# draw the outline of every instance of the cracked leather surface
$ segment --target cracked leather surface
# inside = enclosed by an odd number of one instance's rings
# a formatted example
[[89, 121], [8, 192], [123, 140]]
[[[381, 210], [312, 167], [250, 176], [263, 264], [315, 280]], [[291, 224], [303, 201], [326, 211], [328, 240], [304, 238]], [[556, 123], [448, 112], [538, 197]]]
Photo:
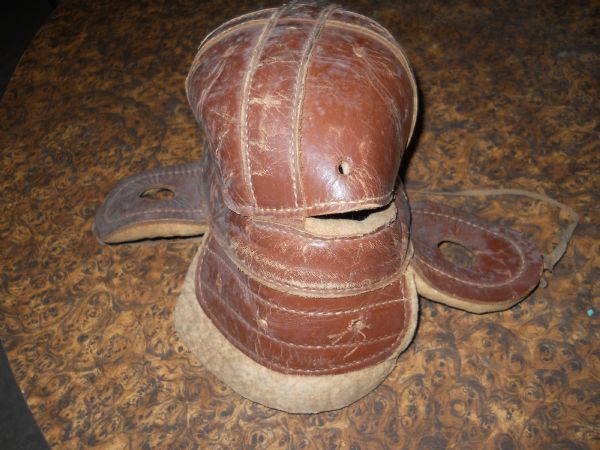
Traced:
[[[302, 217], [385, 205], [391, 200], [401, 157], [415, 124], [417, 99], [415, 82], [404, 52], [386, 30], [371, 20], [334, 6], [295, 5], [255, 13], [222, 26], [203, 41], [193, 62], [186, 84], [189, 102], [199, 122], [203, 125], [211, 152], [220, 171], [226, 204], [235, 212], [245, 215]], [[349, 174], [340, 173], [340, 164], [345, 164]]]

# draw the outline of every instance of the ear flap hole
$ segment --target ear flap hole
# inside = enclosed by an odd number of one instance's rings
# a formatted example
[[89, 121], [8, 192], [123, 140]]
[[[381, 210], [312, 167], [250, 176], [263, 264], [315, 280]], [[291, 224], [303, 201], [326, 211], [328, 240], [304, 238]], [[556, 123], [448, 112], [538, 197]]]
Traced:
[[343, 161], [339, 163], [338, 168], [337, 168], [339, 173], [343, 175], [349, 175], [351, 170], [351, 166], [349, 162], [347, 161]]
[[475, 253], [473, 251], [459, 243], [447, 240], [439, 242], [438, 247], [440, 251], [444, 256], [444, 257], [457, 266], [464, 268], [471, 268], [475, 263], [477, 258]]
[[140, 198], [152, 200], [165, 200], [172, 199], [175, 194], [171, 188], [163, 186], [157, 187], [152, 187], [145, 190], [140, 193]]

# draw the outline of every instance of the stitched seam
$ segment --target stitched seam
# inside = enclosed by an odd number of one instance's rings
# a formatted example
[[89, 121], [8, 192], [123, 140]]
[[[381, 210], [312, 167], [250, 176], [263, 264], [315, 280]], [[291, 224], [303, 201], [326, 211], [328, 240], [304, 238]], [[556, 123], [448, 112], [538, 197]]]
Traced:
[[406, 301], [406, 305], [410, 305], [408, 307], [403, 308], [404, 317], [402, 331], [399, 336], [398, 339], [402, 341], [408, 332], [408, 330], [407, 326], [409, 321], [409, 317], [412, 313], [412, 310], [408, 311], [413, 305], [408, 301]]
[[[402, 334], [401, 332], [399, 336], [393, 343], [379, 352], [373, 353], [366, 357], [349, 363], [341, 364], [334, 364], [326, 368], [318, 369], [307, 369], [293, 368], [279, 364], [271, 359], [259, 354], [255, 351], [243, 345], [243, 344], [238, 338], [233, 336], [225, 327], [219, 327], [219, 331], [231, 342], [239, 349], [243, 349], [244, 353], [252, 355], [252, 359], [267, 367], [273, 367], [278, 369], [282, 372], [301, 373], [324, 373], [339, 369], [349, 368], [355, 366], [360, 365], [367, 361], [376, 359], [381, 355], [389, 352], [392, 347], [394, 349]], [[206, 302], [202, 299], [202, 303]]]
[[[192, 219], [194, 218], [194, 213], [203, 212], [204, 210], [203, 208], [193, 209], [180, 209], [167, 208], [163, 209], [148, 209], [141, 211], [133, 212], [126, 214], [121, 215], [118, 219], [111, 219], [106, 216], [107, 213], [105, 212], [105, 221], [108, 225], [122, 220], [128, 218], [145, 215], [145, 214], [164, 213], [179, 213], [187, 215], [190, 214], [189, 218]], [[172, 220], [167, 218], [161, 219], [152, 219], [152, 218], [148, 220], [154, 221], [167, 220]]]
[[[221, 333], [241, 351], [252, 356], [253, 359], [265, 366], [276, 368], [283, 372], [302, 373], [323, 373], [330, 372], [337, 369], [342, 369], [360, 365], [367, 361], [376, 359], [381, 355], [387, 353], [396, 346], [404, 333], [400, 333], [393, 343], [380, 351], [350, 363], [332, 365], [326, 368], [318, 369], [308, 369], [292, 368], [280, 364], [260, 354], [244, 345], [238, 338], [233, 335], [215, 319], [211, 319], [215, 324], [219, 324], [218, 328]], [[198, 290], [197, 298], [199, 296], [200, 305], [208, 315], [212, 316], [208, 309], [204, 308], [206, 302], [202, 293]]]
[[243, 289], [260, 302], [270, 307], [292, 314], [314, 317], [322, 317], [346, 315], [386, 306], [392, 304], [405, 302], [407, 299], [400, 298], [371, 304], [361, 307], [338, 311], [330, 312], [321, 311], [317, 312], [313, 312], [298, 310], [281, 306], [262, 297], [251, 290], [240, 276], [238, 272], [237, 274], [227, 263], [222, 256], [214, 252], [209, 249], [214, 257], [216, 257], [227, 269], [240, 283]]
[[[199, 48], [203, 46], [205, 42], [211, 40], [231, 26], [230, 24], [240, 20], [240, 24], [246, 22], [248, 17], [257, 16], [262, 13], [269, 11], [273, 11], [277, 8], [266, 8], [256, 11], [250, 12], [234, 18], [220, 25], [219, 27], [208, 34], [199, 45]], [[253, 19], [256, 20], [262, 20], [260, 19]]]
[[[208, 242], [212, 237], [209, 229], [204, 235], [199, 248], [199, 254], [198, 259], [197, 268], [201, 268], [203, 264], [206, 255], [206, 251], [208, 247]], [[195, 282], [196, 292], [201, 292], [198, 290], [199, 276], [200, 272], [198, 269], [195, 278]]]
[[424, 264], [431, 269], [439, 273], [444, 277], [452, 279], [460, 283], [465, 284], [481, 287], [488, 288], [498, 287], [510, 284], [520, 277], [523, 272], [522, 268], [515, 275], [506, 280], [502, 282], [494, 283], [488, 283], [476, 282], [460, 278], [449, 274], [445, 272], [441, 269], [422, 259], [419, 255], [415, 254], [415, 256], [420, 262]]
[[133, 184], [148, 178], [173, 175], [189, 175], [204, 171], [206, 167], [202, 166], [194, 169], [178, 169], [167, 171], [134, 176], [112, 193], [107, 201], [103, 216], [106, 223], [108, 224], [116, 222], [124, 218], [132, 217], [142, 215], [147, 213], [166, 212], [173, 212], [190, 213], [204, 211], [204, 208], [169, 208], [167, 209], [163, 208], [147, 209], [143, 211], [134, 212], [122, 215], [117, 219], [112, 219], [108, 214], [111, 206], [116, 198], [117, 200], [121, 192]]
[[[360, 25], [350, 24], [336, 20], [328, 19], [325, 25], [343, 29], [355, 31], [359, 33], [364, 34], [373, 38], [381, 43], [386, 47], [391, 50], [405, 68], [410, 69], [407, 59], [399, 47], [398, 44], [385, 37], [380, 35], [374, 31]], [[256, 25], [261, 25], [266, 23], [271, 19], [257, 19], [242, 23], [234, 27], [224, 31], [220, 34], [213, 37], [211, 42], [206, 42], [196, 55], [195, 60], [200, 58], [205, 51], [217, 44], [224, 38], [237, 31], [244, 28], [249, 28]], [[310, 19], [294, 18], [293, 21], [298, 22], [314, 22], [316, 19]]]
[[192, 74], [200, 64], [200, 58], [205, 51], [207, 49], [218, 43], [222, 35], [224, 37], [229, 34], [228, 30], [237, 30], [243, 25], [252, 22], [259, 23], [264, 22], [265, 19], [244, 20], [234, 27], [230, 27], [230, 24], [252, 16], [258, 15], [261, 13], [274, 10], [276, 8], [268, 8], [257, 11], [248, 13], [238, 17], [236, 17], [224, 23], [206, 35], [200, 44], [192, 62], [185, 85], [187, 95], [189, 86], [189, 74]]
[[[355, 283], [341, 287], [337, 286], [331, 287], [307, 287], [266, 278], [260, 274], [251, 269], [244, 263], [237, 258], [231, 255], [225, 249], [225, 247], [215, 235], [215, 239], [226, 252], [227, 256], [243, 271], [249, 276], [259, 281], [268, 286], [276, 286], [275, 289], [282, 289], [285, 291], [292, 289], [302, 292], [308, 292], [326, 297], [333, 292], [337, 293], [341, 291], [346, 295], [354, 295], [370, 291], [381, 288], [390, 284], [399, 276], [403, 273], [402, 270], [399, 270], [384, 279], [364, 285]], [[210, 249], [208, 251], [215, 255], [215, 252]], [[339, 298], [339, 295], [334, 296]]]
[[475, 282], [454, 276], [447, 273], [438, 267], [423, 259], [416, 253], [414, 256], [421, 262], [431, 269], [439, 273], [443, 276], [464, 284], [485, 287], [497, 287], [509, 284], [513, 282], [523, 274], [525, 267], [525, 257], [521, 249], [513, 240], [506, 236], [455, 216], [446, 214], [423, 210], [418, 210], [418, 213], [440, 217], [456, 221], [480, 230], [486, 233], [492, 234], [498, 238], [507, 242], [515, 248], [520, 258], [519, 267], [518, 271], [507, 280], [496, 283], [489, 283]]
[[[217, 35], [213, 36], [214, 37], [207, 36], [208, 40], [205, 38], [201, 44], [195, 56], [189, 71], [190, 76], [198, 67], [201, 63], [201, 58], [205, 52], [231, 34], [239, 30], [257, 25], [265, 25], [271, 19], [254, 19], [239, 24], [233, 27], [223, 31]], [[188, 80], [186, 86], [190, 85]]]
[[380, 308], [394, 304], [404, 303], [405, 299], [400, 298], [371, 304], [366, 306], [346, 310], [327, 312], [323, 311], [319, 312], [313, 312], [297, 310], [281, 306], [261, 298], [252, 292], [252, 294], [258, 298], [261, 302], [274, 308], [288, 313], [298, 315], [310, 317], [334, 317], [353, 314]]
[[373, 197], [361, 200], [351, 201], [335, 201], [314, 203], [313, 205], [304, 207], [282, 208], [275, 208], [253, 207], [251, 208], [253, 212], [270, 211], [285, 212], [317, 209], [324, 206], [343, 205], [359, 205], [366, 204], [372, 202], [379, 202], [390, 197], [392, 194], [391, 192], [380, 196]]
[[308, 68], [318, 39], [328, 17], [336, 8], [333, 4], [325, 9], [320, 13], [310, 34], [302, 50], [302, 54], [294, 89], [293, 130], [293, 140], [295, 164], [293, 172], [297, 175], [298, 185], [296, 188], [296, 176], [292, 176], [294, 188], [294, 206], [298, 207], [298, 199], [297, 190], [300, 195], [303, 207], [306, 207], [306, 200], [302, 175], [301, 164], [301, 133], [303, 118], [303, 108], [304, 102], [306, 81], [308, 73]]
[[344, 14], [365, 20], [372, 26], [377, 29], [377, 31], [390, 40], [394, 40], [394, 39], [390, 32], [381, 25], [372, 19], [368, 17], [353, 11], [344, 10], [343, 13]]
[[352, 342], [340, 344], [317, 344], [313, 345], [307, 344], [299, 344], [286, 341], [268, 334], [259, 328], [247, 321], [239, 312], [235, 310], [231, 304], [223, 299], [222, 296], [215, 291], [205, 283], [200, 287], [202, 287], [216, 298], [218, 302], [225, 306], [244, 326], [252, 331], [284, 346], [293, 348], [312, 349], [324, 349], [345, 348], [360, 345], [365, 345], [385, 341], [397, 335], [398, 334], [394, 333], [380, 337], [358, 342]]
[[248, 109], [251, 84], [268, 37], [277, 19], [282, 12], [282, 9], [277, 9], [265, 24], [261, 33], [253, 49], [251, 59], [245, 75], [241, 98], [240, 117], [240, 141], [243, 173], [250, 195], [252, 204], [256, 207], [257, 203], [251, 177], [252, 177], [252, 170], [249, 155], [249, 150], [248, 127], [249, 129]]
[[195, 109], [192, 108], [193, 112], [198, 111], [197, 118], [200, 123], [204, 123], [204, 119], [202, 111], [203, 105], [207, 98], [213, 87], [220, 77], [225, 67], [225, 61], [223, 58], [220, 63], [215, 75], [213, 77], [212, 81], [202, 91], [202, 93], [196, 103]]

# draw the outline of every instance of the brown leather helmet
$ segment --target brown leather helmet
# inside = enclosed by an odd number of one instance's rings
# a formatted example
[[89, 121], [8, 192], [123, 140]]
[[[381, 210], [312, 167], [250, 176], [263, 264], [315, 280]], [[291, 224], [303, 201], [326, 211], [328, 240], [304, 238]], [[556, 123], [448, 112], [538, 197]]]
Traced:
[[[406, 348], [416, 331], [418, 307], [417, 291], [441, 303], [478, 313], [508, 309], [537, 286], [542, 268], [539, 251], [523, 235], [465, 216], [445, 206], [426, 203], [410, 205], [396, 179], [401, 157], [414, 128], [417, 108], [416, 84], [404, 53], [388, 32], [372, 20], [334, 6], [293, 5], [263, 10], [234, 19], [211, 33], [201, 45], [187, 79], [188, 100], [208, 139], [202, 162], [148, 171], [119, 183], [96, 214], [95, 230], [101, 241], [112, 243], [155, 237], [205, 234], [191, 265], [174, 314], [177, 332], [205, 367], [243, 396], [272, 407], [293, 412], [314, 412], [339, 408], [357, 400], [379, 384], [395, 366], [398, 354]], [[455, 265], [438, 248], [442, 241], [458, 242], [473, 251], [474, 259], [469, 267]], [[145, 193], [159, 189], [170, 190], [173, 198], [149, 200]]]

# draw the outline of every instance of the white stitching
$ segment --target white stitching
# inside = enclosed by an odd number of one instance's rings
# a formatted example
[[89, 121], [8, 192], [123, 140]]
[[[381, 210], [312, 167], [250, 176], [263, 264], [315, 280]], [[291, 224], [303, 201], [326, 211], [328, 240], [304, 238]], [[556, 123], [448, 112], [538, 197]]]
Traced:
[[357, 342], [351, 342], [340, 344], [313, 345], [307, 344], [298, 344], [291, 342], [285, 341], [279, 338], [270, 335], [263, 331], [259, 328], [250, 323], [237, 311], [215, 291], [204, 282], [201, 286], [213, 296], [217, 298], [219, 302], [223, 305], [242, 323], [253, 332], [263, 335], [268, 339], [278, 343], [282, 345], [294, 348], [311, 349], [322, 349], [345, 348], [365, 344], [371, 344], [387, 340], [394, 337], [396, 333]]
[[[374, 31], [360, 25], [351, 24], [335, 20], [328, 19], [325, 25], [355, 31], [362, 34], [368, 35], [381, 43], [389, 49], [395, 54], [402, 65], [412, 74], [406, 57], [401, 49], [396, 42], [391, 41], [388, 37], [381, 36]], [[196, 55], [195, 59], [199, 59], [206, 50], [219, 43], [224, 38], [240, 29], [262, 24], [270, 19], [257, 19], [242, 23], [234, 27], [224, 31], [220, 34], [212, 38], [212, 42], [206, 42]], [[304, 19], [297, 17], [291, 20], [298, 22], [314, 22], [314, 19]]]
[[341, 364], [334, 364], [326, 368], [320, 369], [306, 369], [294, 368], [282, 365], [276, 362], [271, 358], [260, 355], [256, 352], [245, 346], [238, 338], [233, 336], [225, 327], [219, 325], [219, 329], [223, 335], [224, 334], [227, 339], [235, 344], [237, 348], [244, 352], [244, 353], [252, 355], [254, 360], [264, 365], [276, 368], [283, 372], [300, 373], [324, 373], [333, 371], [337, 369], [342, 369], [360, 365], [367, 361], [375, 359], [381, 355], [387, 353], [396, 346], [397, 342], [401, 340], [405, 333], [401, 332], [396, 340], [390, 345], [379, 352], [373, 353], [366, 357], [349, 363]]
[[[253, 278], [257, 279], [268, 286], [270, 284], [286, 290], [293, 289], [302, 292], [308, 292], [326, 297], [332, 292], [339, 291], [341, 287], [307, 287], [295, 284], [287, 283], [270, 279], [267, 280], [264, 276], [249, 268], [247, 264], [240, 260], [235, 256], [226, 251], [225, 247], [216, 236], [213, 236], [219, 245], [226, 253], [231, 260], [245, 272]], [[354, 283], [350, 285], [343, 286], [345, 295], [354, 295], [378, 289], [393, 283], [398, 277], [402, 275], [404, 267], [389, 276], [375, 282], [371, 281], [367, 284]], [[209, 249], [210, 252], [214, 254], [215, 252]]]
[[372, 197], [360, 200], [352, 201], [335, 201], [314, 203], [313, 205], [304, 207], [284, 208], [272, 208], [254, 207], [250, 207], [252, 211], [257, 212], [266, 212], [270, 211], [277, 212], [305, 211], [319, 208], [324, 206], [343, 205], [361, 205], [366, 204], [372, 202], [380, 202], [389, 199], [392, 195], [392, 191], [390, 193], [375, 197]]

